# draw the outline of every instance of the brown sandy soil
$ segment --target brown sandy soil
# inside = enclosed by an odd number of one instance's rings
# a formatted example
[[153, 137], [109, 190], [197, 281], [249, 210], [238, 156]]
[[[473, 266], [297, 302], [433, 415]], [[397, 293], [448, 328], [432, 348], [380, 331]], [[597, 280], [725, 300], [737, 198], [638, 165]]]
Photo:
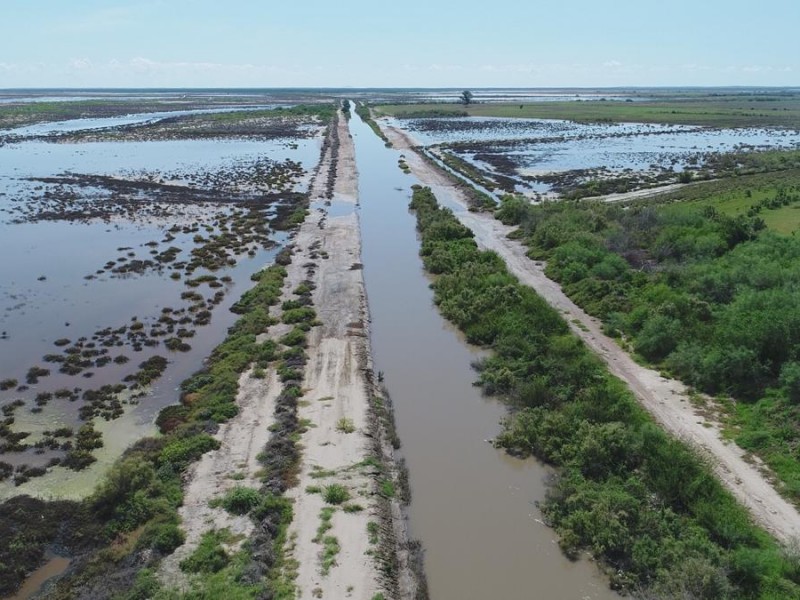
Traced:
[[[770, 482], [773, 477], [766, 468], [734, 443], [724, 438], [719, 424], [695, 408], [689, 400], [688, 390], [681, 382], [663, 377], [659, 372], [639, 365], [612, 339], [602, 333], [600, 322], [588, 315], [565, 295], [558, 284], [544, 276], [544, 263], [531, 261], [525, 254], [526, 250], [519, 242], [507, 238], [511, 229], [488, 215], [463, 211], [457, 214], [458, 218], [475, 233], [476, 242], [483, 248], [493, 250], [503, 257], [512, 273], [532, 288], [562, 314], [572, 330], [607, 364], [610, 371], [626, 383], [640, 402], [668, 432], [693, 446], [705, 457], [723, 483], [751, 513], [756, 522], [785, 544], [800, 539], [800, 515], [792, 505], [779, 495]], [[444, 175], [413, 151], [416, 142], [408, 134], [378, 121], [396, 148], [405, 153], [406, 161], [414, 174], [425, 185], [430, 186], [440, 200], [450, 200], [466, 208], [466, 200]]]

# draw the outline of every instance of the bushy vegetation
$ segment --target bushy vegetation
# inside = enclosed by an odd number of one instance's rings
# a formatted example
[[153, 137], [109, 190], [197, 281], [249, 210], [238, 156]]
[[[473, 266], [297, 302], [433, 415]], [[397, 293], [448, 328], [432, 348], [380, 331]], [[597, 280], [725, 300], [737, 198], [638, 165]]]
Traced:
[[[571, 334], [561, 316], [530, 289], [519, 284], [495, 253], [479, 251], [469, 230], [462, 226], [449, 210], [440, 208], [429, 188], [415, 188], [411, 208], [416, 211], [422, 242], [421, 253], [426, 269], [438, 275], [433, 284], [434, 299], [442, 314], [462, 329], [471, 342], [491, 348], [493, 353], [479, 363], [479, 383], [487, 393], [503, 395], [516, 408], [497, 443], [518, 455], [532, 454], [556, 466], [558, 475], [542, 508], [548, 522], [557, 530], [562, 548], [571, 557], [586, 549], [608, 566], [613, 586], [650, 597], [669, 598], [784, 598], [800, 596], [800, 566], [795, 557], [787, 557], [768, 535], [752, 525], [748, 515], [690, 450], [661, 431], [620, 382]], [[552, 222], [551, 228], [566, 222], [565, 244], [577, 238], [569, 218]], [[609, 258], [608, 267], [614, 270], [618, 263]], [[514, 205], [506, 205], [506, 213], [513, 212]]]
[[325, 487], [323, 491], [323, 498], [327, 504], [338, 505], [343, 503], [350, 499], [350, 491], [344, 486], [336, 482]]
[[358, 116], [363, 120], [384, 143], [386, 147], [391, 147], [392, 144], [372, 117], [370, 109], [366, 104], [361, 103], [357, 103], [355, 111]]
[[242, 486], [237, 486], [227, 491], [219, 503], [224, 509], [230, 513], [240, 515], [246, 514], [260, 503], [261, 499], [259, 492], [255, 489]]
[[800, 205], [800, 186], [742, 191], [747, 203], [731, 200], [716, 206], [711, 200], [689, 203], [613, 205], [594, 203], [557, 203], [534, 207], [517, 198], [507, 198], [495, 215], [505, 222], [521, 225], [517, 233], [530, 248], [529, 255], [548, 260], [547, 275], [560, 282], [565, 292], [586, 310], [604, 321], [607, 332], [623, 339], [638, 355], [704, 392], [736, 399], [731, 416], [736, 442], [760, 455], [773, 467], [785, 485], [782, 491], [796, 503], [800, 497], [800, 461], [794, 449], [800, 441], [797, 384], [800, 372], [800, 239], [767, 231], [764, 220], [773, 212]]

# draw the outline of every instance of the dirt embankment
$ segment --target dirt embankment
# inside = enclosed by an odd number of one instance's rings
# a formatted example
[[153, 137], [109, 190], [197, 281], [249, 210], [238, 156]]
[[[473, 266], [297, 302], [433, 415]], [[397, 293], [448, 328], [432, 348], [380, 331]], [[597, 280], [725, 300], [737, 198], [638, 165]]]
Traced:
[[[378, 392], [373, 384], [368, 331], [368, 313], [360, 259], [360, 230], [357, 212], [357, 176], [353, 143], [345, 119], [340, 119], [338, 153], [334, 165], [324, 165], [311, 187], [311, 205], [321, 204], [304, 223], [296, 239], [286, 286], [294, 287], [310, 277], [314, 284], [313, 301], [321, 325], [310, 332], [303, 398], [298, 417], [309, 426], [301, 438], [302, 462], [297, 485], [290, 493], [294, 501], [294, 519], [289, 530], [289, 555], [296, 561], [299, 598], [361, 598], [368, 600], [381, 592], [385, 597], [414, 598], [415, 583], [404, 566], [404, 526], [392, 519], [391, 498], [381, 491], [379, 482], [394, 471], [391, 456], [381, 455], [379, 440], [387, 435], [371, 402]], [[334, 217], [326, 215], [324, 182], [331, 180], [325, 170], [331, 166], [336, 169], [332, 199], [340, 207], [352, 204], [352, 213]], [[386, 578], [384, 567], [388, 559], [399, 569], [398, 577]], [[335, 488], [348, 499], [332, 505], [330, 495]]]
[[[311, 211], [292, 242], [292, 263], [288, 266], [281, 301], [296, 299], [294, 292], [301, 285], [313, 288], [313, 303], [320, 324], [309, 332], [302, 396], [299, 406], [301, 460], [295, 486], [285, 492], [293, 501], [293, 520], [288, 530], [284, 564], [298, 591], [298, 598], [349, 598], [369, 600], [382, 594], [384, 598], [416, 598], [418, 586], [409, 566], [415, 555], [409, 551], [405, 523], [394, 490], [401, 477], [393, 456], [384, 412], [376, 409], [375, 398], [382, 396], [373, 379], [368, 330], [368, 312], [360, 260], [360, 231], [357, 210], [357, 176], [353, 144], [346, 121], [342, 117], [326, 142], [324, 156], [310, 186]], [[167, 585], [186, 588], [187, 580], [180, 570], [180, 561], [191, 554], [206, 531], [228, 527], [241, 540], [253, 533], [254, 524], [246, 517], [233, 516], [208, 504], [236, 484], [257, 487], [258, 465], [256, 458], [267, 442], [281, 385], [274, 369], [269, 369], [265, 379], [255, 379], [247, 372], [240, 379], [239, 414], [218, 430], [219, 450], [208, 453], [189, 471], [185, 503], [180, 512], [187, 542], [161, 564], [161, 578]], [[278, 323], [262, 336], [276, 339], [288, 333], [294, 326]], [[326, 210], [332, 199], [341, 213], [342, 205], [352, 204], [351, 213], [333, 217]]]
[[[511, 229], [488, 215], [464, 211], [457, 213], [458, 218], [474, 232], [477, 243], [483, 248], [493, 250], [503, 257], [512, 273], [532, 288], [563, 315], [570, 327], [607, 365], [611, 373], [624, 381], [642, 404], [668, 432], [691, 445], [706, 457], [719, 478], [734, 495], [751, 513], [756, 522], [785, 544], [800, 539], [800, 515], [794, 507], [781, 497], [771, 484], [768, 471], [733, 442], [724, 439], [720, 425], [711, 418], [701, 412], [690, 402], [687, 388], [681, 382], [663, 377], [659, 372], [639, 365], [612, 339], [602, 333], [601, 323], [587, 314], [565, 295], [558, 284], [544, 276], [544, 263], [529, 260], [521, 243], [507, 238]], [[443, 174], [412, 150], [417, 144], [407, 133], [381, 123], [382, 127], [396, 148], [406, 151], [406, 162], [422, 183], [431, 187], [439, 199], [467, 206], [466, 198]]]

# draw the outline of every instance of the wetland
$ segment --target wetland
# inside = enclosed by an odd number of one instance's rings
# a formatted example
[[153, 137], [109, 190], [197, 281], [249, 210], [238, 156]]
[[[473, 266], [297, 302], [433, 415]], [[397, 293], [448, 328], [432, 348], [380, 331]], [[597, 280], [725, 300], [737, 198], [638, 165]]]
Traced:
[[[458, 106], [445, 90], [195, 91], [0, 94], [0, 347], [0, 535], [0, 596], [172, 598], [212, 593], [234, 597], [513, 598], [715, 597], [792, 597], [800, 588], [796, 556], [777, 542], [785, 537], [751, 516], [692, 449], [664, 433], [630, 391], [581, 331], [600, 326], [638, 360], [679, 375], [710, 395], [695, 408], [775, 469], [787, 500], [796, 501], [797, 465], [782, 454], [797, 440], [780, 419], [795, 419], [796, 340], [748, 322], [758, 340], [726, 335], [760, 356], [756, 376], [742, 376], [729, 352], [697, 359], [725, 363], [711, 374], [690, 368], [718, 323], [747, 321], [726, 316], [727, 300], [707, 294], [746, 287], [749, 313], [761, 319], [762, 292], [786, 308], [793, 303], [795, 246], [785, 238], [797, 231], [800, 131], [766, 109], [743, 118], [754, 98], [662, 97], [653, 90], [477, 90], [475, 105]], [[553, 301], [544, 272], [603, 324], [580, 321]], [[740, 257], [762, 275], [745, 275], [731, 266]], [[790, 114], [795, 97], [769, 100]], [[796, 312], [787, 308], [781, 321], [795, 331]], [[769, 338], [786, 350], [776, 364]], [[665, 192], [654, 199], [626, 195]]]

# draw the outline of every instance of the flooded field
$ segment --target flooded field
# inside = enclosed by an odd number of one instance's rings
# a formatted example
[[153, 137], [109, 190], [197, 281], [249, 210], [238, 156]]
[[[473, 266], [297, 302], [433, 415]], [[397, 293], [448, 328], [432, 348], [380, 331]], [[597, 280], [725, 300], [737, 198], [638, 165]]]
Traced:
[[4, 413], [0, 435], [0, 498], [20, 493], [75, 498], [90, 491], [97, 477], [127, 446], [153, 429], [153, 419], [161, 407], [177, 401], [179, 383], [198, 368], [237, 317], [229, 309], [251, 282], [250, 275], [269, 264], [287, 237], [282, 230], [294, 211], [301, 210], [309, 174], [319, 160], [321, 121], [309, 115], [285, 122], [285, 127], [254, 126], [251, 136], [239, 136], [240, 130], [212, 139], [159, 139], [168, 133], [163, 125], [145, 141], [63, 140], [62, 134], [84, 135], [92, 129], [113, 136], [123, 125], [128, 135], [169, 118], [177, 124], [187, 117], [217, 118], [218, 111], [211, 109], [171, 113], [143, 113], [119, 117], [71, 120], [23, 127], [3, 132], [11, 142], [0, 147], [0, 251], [5, 258], [0, 268], [0, 404]]
[[705, 167], [710, 158], [724, 153], [800, 147], [800, 130], [751, 128], [723, 129], [680, 125], [621, 123], [580, 123], [572, 121], [543, 119], [513, 119], [494, 117], [449, 117], [440, 118], [390, 119], [391, 124], [409, 131], [418, 142], [438, 153], [447, 152], [477, 168], [504, 191], [535, 195], [563, 191], [574, 185], [594, 179], [627, 176], [632, 178], [632, 188], [660, 183], [675, 183], [680, 172]]

